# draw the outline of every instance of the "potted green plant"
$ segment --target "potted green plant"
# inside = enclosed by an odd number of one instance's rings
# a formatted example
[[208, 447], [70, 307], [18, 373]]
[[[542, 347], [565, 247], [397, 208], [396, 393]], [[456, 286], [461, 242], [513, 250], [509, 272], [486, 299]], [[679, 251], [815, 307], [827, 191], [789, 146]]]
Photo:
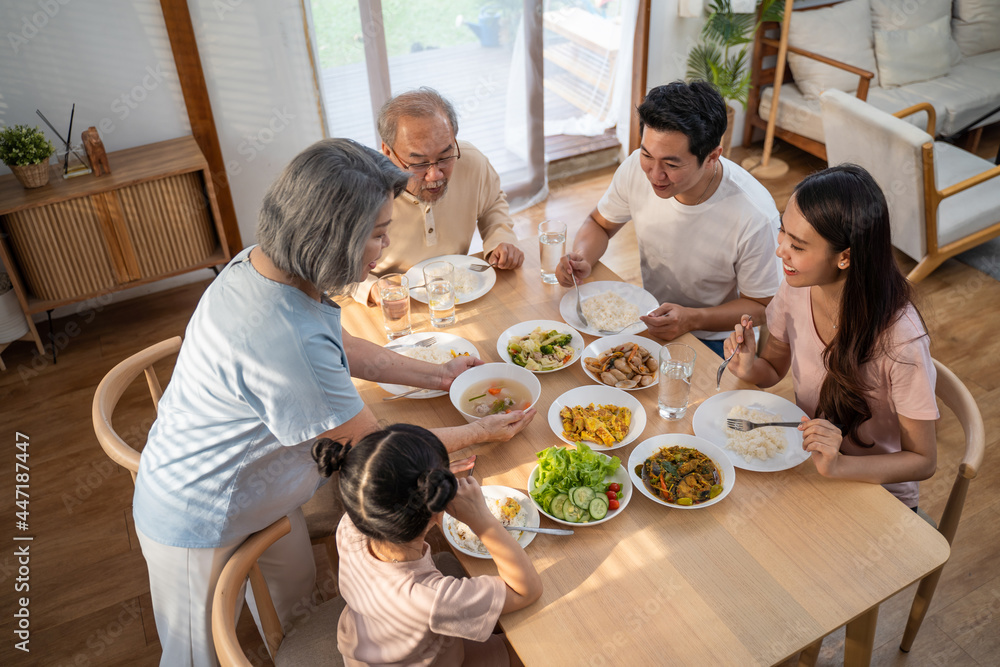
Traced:
[[37, 127], [32, 128], [25, 125], [16, 125], [0, 129], [0, 161], [7, 165], [25, 188], [40, 187], [49, 182], [49, 159], [55, 151], [54, 146]]
[[[737, 102], [746, 110], [748, 102], [751, 80], [749, 64], [749, 51], [762, 22], [781, 21], [784, 5], [778, 0], [757, 0], [757, 14], [736, 13], [732, 9], [730, 0], [712, 0], [708, 7], [709, 15], [701, 32], [701, 42], [690, 51], [687, 66], [687, 80], [703, 80], [713, 84], [725, 100]], [[723, 141], [724, 155], [729, 156], [735, 110], [727, 104], [729, 121]]]

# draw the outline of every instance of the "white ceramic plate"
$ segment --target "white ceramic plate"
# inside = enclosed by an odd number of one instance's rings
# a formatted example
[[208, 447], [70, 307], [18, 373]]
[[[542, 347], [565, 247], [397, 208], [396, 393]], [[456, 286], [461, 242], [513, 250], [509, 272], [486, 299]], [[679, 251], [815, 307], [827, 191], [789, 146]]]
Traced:
[[[417, 342], [433, 337], [438, 341], [431, 347], [448, 353], [453, 350], [457, 354], [467, 353], [478, 358], [482, 358], [476, 347], [470, 342], [463, 338], [452, 334], [437, 332], [427, 332], [423, 333], [415, 333], [398, 338], [384, 346], [389, 349], [402, 348], [413, 348]], [[426, 389], [411, 395], [406, 398], [425, 399], [447, 395], [448, 391]], [[402, 385], [378, 383], [379, 387], [393, 395], [398, 395], [414, 388]]]
[[[646, 349], [657, 362], [661, 345], [648, 338], [631, 334], [618, 334], [599, 338], [585, 348], [582, 355], [583, 359], [592, 358], [599, 358], [613, 348], [628, 342], [634, 343]], [[658, 385], [659, 374], [657, 370], [653, 377], [653, 382], [645, 387], [622, 388], [626, 391], [637, 391]], [[608, 386], [601, 382], [597, 375], [588, 368], [585, 363], [581, 362], [585, 372], [596, 383], [602, 386]]]
[[624, 406], [633, 411], [629, 431], [623, 440], [610, 446], [589, 442], [585, 443], [595, 451], [602, 452], [619, 448], [629, 444], [634, 441], [642, 434], [647, 422], [645, 410], [639, 401], [623, 390], [605, 386], [586, 385], [569, 390], [555, 399], [550, 406], [547, 417], [550, 428], [560, 439], [569, 444], [576, 445], [576, 443], [565, 438], [559, 413], [563, 407], [587, 406], [591, 404]]
[[[735, 482], [735, 468], [723, 451], [708, 441], [698, 437], [686, 434], [660, 434], [637, 444], [632, 451], [627, 464], [628, 473], [632, 481], [644, 495], [659, 504], [676, 509], [700, 509], [719, 503], [729, 494]], [[635, 469], [643, 464], [647, 458], [662, 448], [672, 446], [679, 446], [695, 448], [712, 460], [722, 475], [723, 491], [713, 499], [698, 504], [687, 506], [669, 503], [657, 497], [648, 489]]]
[[511, 337], [529, 335], [537, 328], [541, 327], [545, 330], [555, 330], [561, 333], [568, 333], [572, 335], [572, 340], [570, 344], [574, 350], [573, 358], [558, 368], [545, 371], [531, 371], [535, 373], [546, 373], [558, 371], [573, 365], [580, 357], [585, 345], [585, 341], [580, 333], [562, 322], [545, 320], [531, 320], [514, 325], [499, 335], [497, 342], [497, 351], [501, 359], [508, 363], [514, 364], [507, 350], [508, 344]]
[[727, 438], [725, 423], [731, 409], [739, 405], [754, 409], [760, 409], [777, 415], [773, 421], [788, 421], [797, 422], [807, 415], [795, 404], [779, 396], [762, 391], [748, 390], [736, 390], [717, 394], [707, 399], [699, 405], [692, 419], [694, 433], [720, 447], [737, 468], [761, 472], [774, 472], [793, 468], [809, 458], [810, 454], [802, 449], [802, 433], [794, 428], [781, 428], [787, 440], [786, 450], [765, 461], [757, 459], [747, 460], [741, 455], [726, 448]]
[[[488, 265], [484, 260], [470, 256], [460, 255], [446, 255], [427, 259], [418, 263], [409, 269], [406, 273], [410, 285], [420, 285], [424, 284], [423, 267], [431, 262], [440, 261], [447, 261], [452, 263], [457, 271], [473, 264]], [[475, 288], [465, 293], [456, 291], [456, 303], [461, 304], [470, 302], [483, 296], [491, 290], [496, 281], [496, 271], [492, 267], [482, 272], [467, 270], [468, 274], [472, 277]], [[428, 303], [427, 296], [423, 288], [410, 289], [410, 297], [424, 304]]]
[[[540, 513], [555, 522], [572, 527], [594, 526], [612, 520], [623, 512], [633, 495], [632, 483], [627, 472], [620, 464], [618, 468], [612, 475], [605, 477], [605, 483], [618, 482], [621, 486], [622, 496], [619, 500], [619, 508], [615, 510], [609, 510], [604, 519], [582, 523], [574, 523], [559, 519], [544, 511], [538, 503], [531, 499], [534, 505]], [[540, 466], [536, 465], [530, 473], [528, 483], [528, 495], [534, 490]]]
[[[525, 513], [527, 527], [540, 527], [540, 517], [539, 512], [529, 497], [523, 492], [509, 487], [497, 485], [482, 486], [483, 494], [488, 504], [493, 500], [497, 499], [502, 502], [506, 497], [514, 498], [521, 506]], [[459, 522], [445, 511], [443, 515], [443, 531], [447, 540], [455, 549], [470, 556], [483, 559], [493, 559], [489, 554], [484, 554], [468, 549], [460, 544], [453, 531]], [[532, 542], [536, 533], [523, 531], [517, 532], [511, 531], [511, 534], [523, 548]]]
[[[657, 299], [650, 293], [640, 287], [625, 282], [609, 281], [598, 281], [579, 285], [581, 301], [605, 292], [612, 292], [638, 307], [639, 315], [645, 315], [659, 306]], [[595, 336], [601, 335], [597, 330], [585, 325], [580, 320], [576, 312], [576, 291], [571, 288], [564, 295], [560, 302], [560, 313], [565, 322], [582, 332]], [[647, 328], [643, 322], [639, 321], [619, 333], [626, 334], [638, 334]]]

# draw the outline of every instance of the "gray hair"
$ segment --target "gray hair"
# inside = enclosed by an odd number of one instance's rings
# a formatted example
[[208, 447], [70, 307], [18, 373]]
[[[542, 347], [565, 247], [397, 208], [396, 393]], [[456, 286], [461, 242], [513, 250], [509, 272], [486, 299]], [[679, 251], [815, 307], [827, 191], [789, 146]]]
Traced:
[[422, 87], [415, 90], [403, 93], [391, 99], [383, 105], [379, 113], [377, 126], [379, 134], [383, 142], [391, 147], [395, 145], [396, 136], [399, 120], [404, 117], [424, 118], [443, 113], [451, 126], [452, 134], [457, 136], [458, 130], [458, 120], [454, 106], [434, 89], [427, 87]]
[[269, 188], [263, 199], [256, 235], [261, 249], [279, 269], [312, 283], [321, 291], [342, 292], [358, 279], [362, 266], [365, 244], [374, 229], [380, 209], [385, 205], [387, 197], [397, 197], [405, 188], [409, 177], [382, 154], [349, 139], [335, 138], [318, 141], [297, 155]]

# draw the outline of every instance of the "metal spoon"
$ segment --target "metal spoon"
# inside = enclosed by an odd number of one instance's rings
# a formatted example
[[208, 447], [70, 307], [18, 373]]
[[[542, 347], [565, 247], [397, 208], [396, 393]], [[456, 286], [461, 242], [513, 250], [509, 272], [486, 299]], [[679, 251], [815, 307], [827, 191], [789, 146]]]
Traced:
[[589, 328], [591, 326], [583, 313], [579, 288], [579, 286], [576, 280], [572, 267], [570, 267], [570, 274], [573, 281], [576, 292], [576, 311], [577, 315], [584, 326]]
[[504, 526], [508, 531], [515, 532], [521, 531], [546, 534], [561, 535], [570, 535], [574, 534], [574, 530], [534, 527], [524, 527]]

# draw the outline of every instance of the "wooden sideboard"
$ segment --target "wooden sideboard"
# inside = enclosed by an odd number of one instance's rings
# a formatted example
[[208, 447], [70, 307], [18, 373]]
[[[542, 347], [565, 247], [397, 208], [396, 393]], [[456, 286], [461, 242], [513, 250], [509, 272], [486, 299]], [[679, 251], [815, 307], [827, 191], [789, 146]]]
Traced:
[[41, 351], [43, 345], [30, 315], [113, 292], [195, 270], [224, 264], [230, 257], [207, 162], [193, 138], [189, 136], [111, 153], [107, 156], [113, 173], [99, 177], [88, 175], [64, 180], [54, 169], [49, 185], [27, 190], [11, 176], [0, 177], [0, 253], [29, 324], [29, 334]]

